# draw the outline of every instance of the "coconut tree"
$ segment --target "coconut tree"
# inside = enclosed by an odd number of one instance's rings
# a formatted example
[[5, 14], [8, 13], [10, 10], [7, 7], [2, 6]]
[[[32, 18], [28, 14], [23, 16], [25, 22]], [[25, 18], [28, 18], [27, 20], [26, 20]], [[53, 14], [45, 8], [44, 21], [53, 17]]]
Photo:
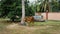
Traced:
[[44, 3], [44, 11], [48, 10], [49, 12], [49, 0], [45, 0]]
[[22, 0], [22, 15], [21, 24], [23, 25], [24, 24], [25, 12], [25, 5], [24, 1], [26, 0]]
[[45, 0], [44, 3], [44, 11], [46, 11], [46, 22], [48, 20], [48, 16], [49, 6], [49, 0]]

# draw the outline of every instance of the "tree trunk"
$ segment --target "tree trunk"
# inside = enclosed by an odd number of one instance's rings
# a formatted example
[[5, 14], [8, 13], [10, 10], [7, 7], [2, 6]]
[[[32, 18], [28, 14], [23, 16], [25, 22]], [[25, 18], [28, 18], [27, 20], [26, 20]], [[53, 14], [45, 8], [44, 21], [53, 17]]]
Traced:
[[25, 14], [25, 6], [24, 1], [26, 0], [22, 0], [22, 15], [21, 24], [24, 24], [25, 20], [24, 22]]

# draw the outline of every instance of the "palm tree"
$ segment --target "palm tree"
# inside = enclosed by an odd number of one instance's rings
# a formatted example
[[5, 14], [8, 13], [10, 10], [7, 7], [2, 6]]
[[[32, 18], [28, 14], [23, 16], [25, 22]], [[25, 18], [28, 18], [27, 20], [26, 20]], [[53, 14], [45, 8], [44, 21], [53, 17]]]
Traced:
[[49, 0], [45, 0], [44, 3], [45, 3], [44, 6], [44, 11], [48, 10], [49, 12]]
[[45, 0], [44, 3], [45, 1], [44, 7], [44, 11], [46, 11], [46, 22], [48, 20], [48, 16], [49, 6], [49, 0]]
[[25, 12], [25, 6], [24, 1], [26, 0], [22, 0], [22, 15], [21, 24], [23, 25], [24, 24]]

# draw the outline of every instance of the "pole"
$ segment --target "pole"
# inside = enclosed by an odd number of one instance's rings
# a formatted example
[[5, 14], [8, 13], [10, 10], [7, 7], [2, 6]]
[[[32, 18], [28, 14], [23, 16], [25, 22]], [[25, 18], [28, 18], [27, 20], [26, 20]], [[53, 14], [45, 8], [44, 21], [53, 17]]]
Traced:
[[46, 10], [46, 21], [48, 21], [48, 10]]

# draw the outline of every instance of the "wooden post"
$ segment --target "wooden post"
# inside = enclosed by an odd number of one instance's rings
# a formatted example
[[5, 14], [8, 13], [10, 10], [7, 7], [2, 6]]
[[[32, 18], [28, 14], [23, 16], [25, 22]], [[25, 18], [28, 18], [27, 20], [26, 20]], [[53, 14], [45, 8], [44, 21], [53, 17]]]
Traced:
[[48, 10], [46, 10], [46, 21], [48, 21]]

